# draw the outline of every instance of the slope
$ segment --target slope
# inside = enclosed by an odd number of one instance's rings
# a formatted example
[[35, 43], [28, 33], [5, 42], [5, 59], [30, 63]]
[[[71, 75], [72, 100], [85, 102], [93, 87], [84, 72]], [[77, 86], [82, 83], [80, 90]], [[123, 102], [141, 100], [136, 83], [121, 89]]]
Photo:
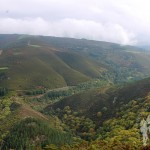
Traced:
[[[141, 79], [150, 75], [149, 65], [150, 63], [150, 57], [149, 52], [142, 51], [138, 48], [130, 46], [123, 46], [116, 44], [106, 42], [94, 41], [82, 39], [61, 38], [53, 37], [40, 36], [18, 35], [0, 35], [0, 82], [1, 86], [6, 88], [18, 90], [19, 89], [31, 89], [40, 87], [50, 89], [67, 86], [74, 85], [91, 80], [93, 78], [97, 78], [108, 81], [113, 83], [128, 82]], [[139, 52], [141, 53], [139, 56]]]
[[[132, 100], [135, 99], [145, 97], [150, 91], [150, 77], [146, 79], [133, 83], [124, 86], [120, 86], [110, 87], [112, 88], [107, 87], [102, 89], [95, 90], [91, 90], [65, 98], [60, 101], [53, 104], [44, 109], [46, 110], [44, 111], [50, 111], [48, 110], [52, 109], [56, 110], [58, 108], [62, 110], [66, 106], [70, 106], [71, 110], [79, 112], [81, 115], [85, 115], [87, 117], [91, 118], [92, 120], [97, 122], [97, 124], [102, 124], [104, 120], [106, 120], [115, 116], [116, 112], [121, 106], [126, 104]], [[101, 112], [102, 114], [101, 118], [97, 117], [98, 112]]]
[[35, 88], [39, 86], [47, 88], [52, 88], [61, 87], [69, 85], [74, 85], [91, 79], [90, 78], [89, 76], [85, 75], [81, 72], [72, 68], [62, 60], [54, 53], [53, 49], [44, 47], [40, 48], [29, 46], [31, 47], [27, 46], [20, 49], [5, 50], [2, 54], [0, 58], [1, 69], [5, 67], [3, 66], [7, 66], [7, 70], [1, 70], [1, 74], [2, 78], [0, 82], [2, 86], [12, 89], [22, 89]]
[[1, 112], [0, 115], [0, 147], [2, 150], [5, 149], [34, 149], [43, 148], [47, 145], [50, 144], [54, 144], [58, 146], [62, 145], [65, 143], [71, 144], [72, 140], [72, 136], [68, 133], [62, 131], [61, 126], [59, 123], [59, 119], [56, 120], [55, 117], [48, 117], [32, 109], [29, 105], [25, 104], [23, 99], [13, 94], [13, 95], [10, 94], [0, 98], [0, 104], [3, 105], [3, 108], [0, 107]]

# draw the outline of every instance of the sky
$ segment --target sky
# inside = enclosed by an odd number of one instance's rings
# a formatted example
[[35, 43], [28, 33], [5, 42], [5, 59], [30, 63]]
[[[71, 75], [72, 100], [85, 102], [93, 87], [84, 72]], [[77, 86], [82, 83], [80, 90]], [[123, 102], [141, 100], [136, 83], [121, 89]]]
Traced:
[[128, 45], [150, 45], [150, 0], [0, 0], [0, 34], [22, 34], [41, 35], [63, 37], [79, 38], [83, 38], [92, 40], [105, 41]]

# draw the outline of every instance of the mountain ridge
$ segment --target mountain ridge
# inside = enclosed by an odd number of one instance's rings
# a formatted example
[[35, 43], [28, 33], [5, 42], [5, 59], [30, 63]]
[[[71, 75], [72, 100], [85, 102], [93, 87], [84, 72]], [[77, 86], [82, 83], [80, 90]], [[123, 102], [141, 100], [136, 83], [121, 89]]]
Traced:
[[149, 67], [150, 61], [150, 53], [144, 52], [137, 48], [130, 46], [121, 46], [117, 44], [107, 42], [103, 42], [81, 39], [62, 38], [52, 37], [39, 36], [23, 35], [4, 35], [0, 34], [0, 46], [1, 50], [0, 61], [0, 84], [6, 88], [13, 89], [30, 89], [40, 87], [51, 89], [59, 87], [76, 85], [80, 83], [88, 81], [94, 78], [99, 78], [102, 80], [110, 80], [115, 83], [120, 82], [127, 82], [133, 79], [134, 80], [141, 79], [150, 75], [150, 71]]

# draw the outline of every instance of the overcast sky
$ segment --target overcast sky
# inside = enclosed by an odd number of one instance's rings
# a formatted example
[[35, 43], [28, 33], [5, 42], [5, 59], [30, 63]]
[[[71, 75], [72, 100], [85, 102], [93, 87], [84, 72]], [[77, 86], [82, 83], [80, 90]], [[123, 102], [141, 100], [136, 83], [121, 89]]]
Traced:
[[13, 33], [23, 34], [44, 35], [64, 37], [84, 38], [89, 39], [96, 40], [113, 42], [123, 44], [127, 44], [131, 45], [142, 44], [150, 45], [150, 0], [0, 0], [0, 34]]

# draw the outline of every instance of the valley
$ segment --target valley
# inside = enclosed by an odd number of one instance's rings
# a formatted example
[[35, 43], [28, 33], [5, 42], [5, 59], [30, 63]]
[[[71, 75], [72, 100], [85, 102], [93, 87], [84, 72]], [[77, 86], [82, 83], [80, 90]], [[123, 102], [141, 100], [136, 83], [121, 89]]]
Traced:
[[116, 150], [142, 150], [150, 148], [150, 144], [147, 140], [147, 147], [143, 146], [142, 135], [140, 129], [140, 123], [142, 119], [146, 119], [150, 113], [150, 52], [141, 49], [137, 47], [121, 45], [107, 42], [68, 38], [63, 38], [44, 36], [37, 36], [13, 34], [0, 34], [0, 49], [4, 49], [0, 53], [0, 149], [5, 150], [11, 149], [44, 150], [107, 150], [112, 150], [112, 146]]

